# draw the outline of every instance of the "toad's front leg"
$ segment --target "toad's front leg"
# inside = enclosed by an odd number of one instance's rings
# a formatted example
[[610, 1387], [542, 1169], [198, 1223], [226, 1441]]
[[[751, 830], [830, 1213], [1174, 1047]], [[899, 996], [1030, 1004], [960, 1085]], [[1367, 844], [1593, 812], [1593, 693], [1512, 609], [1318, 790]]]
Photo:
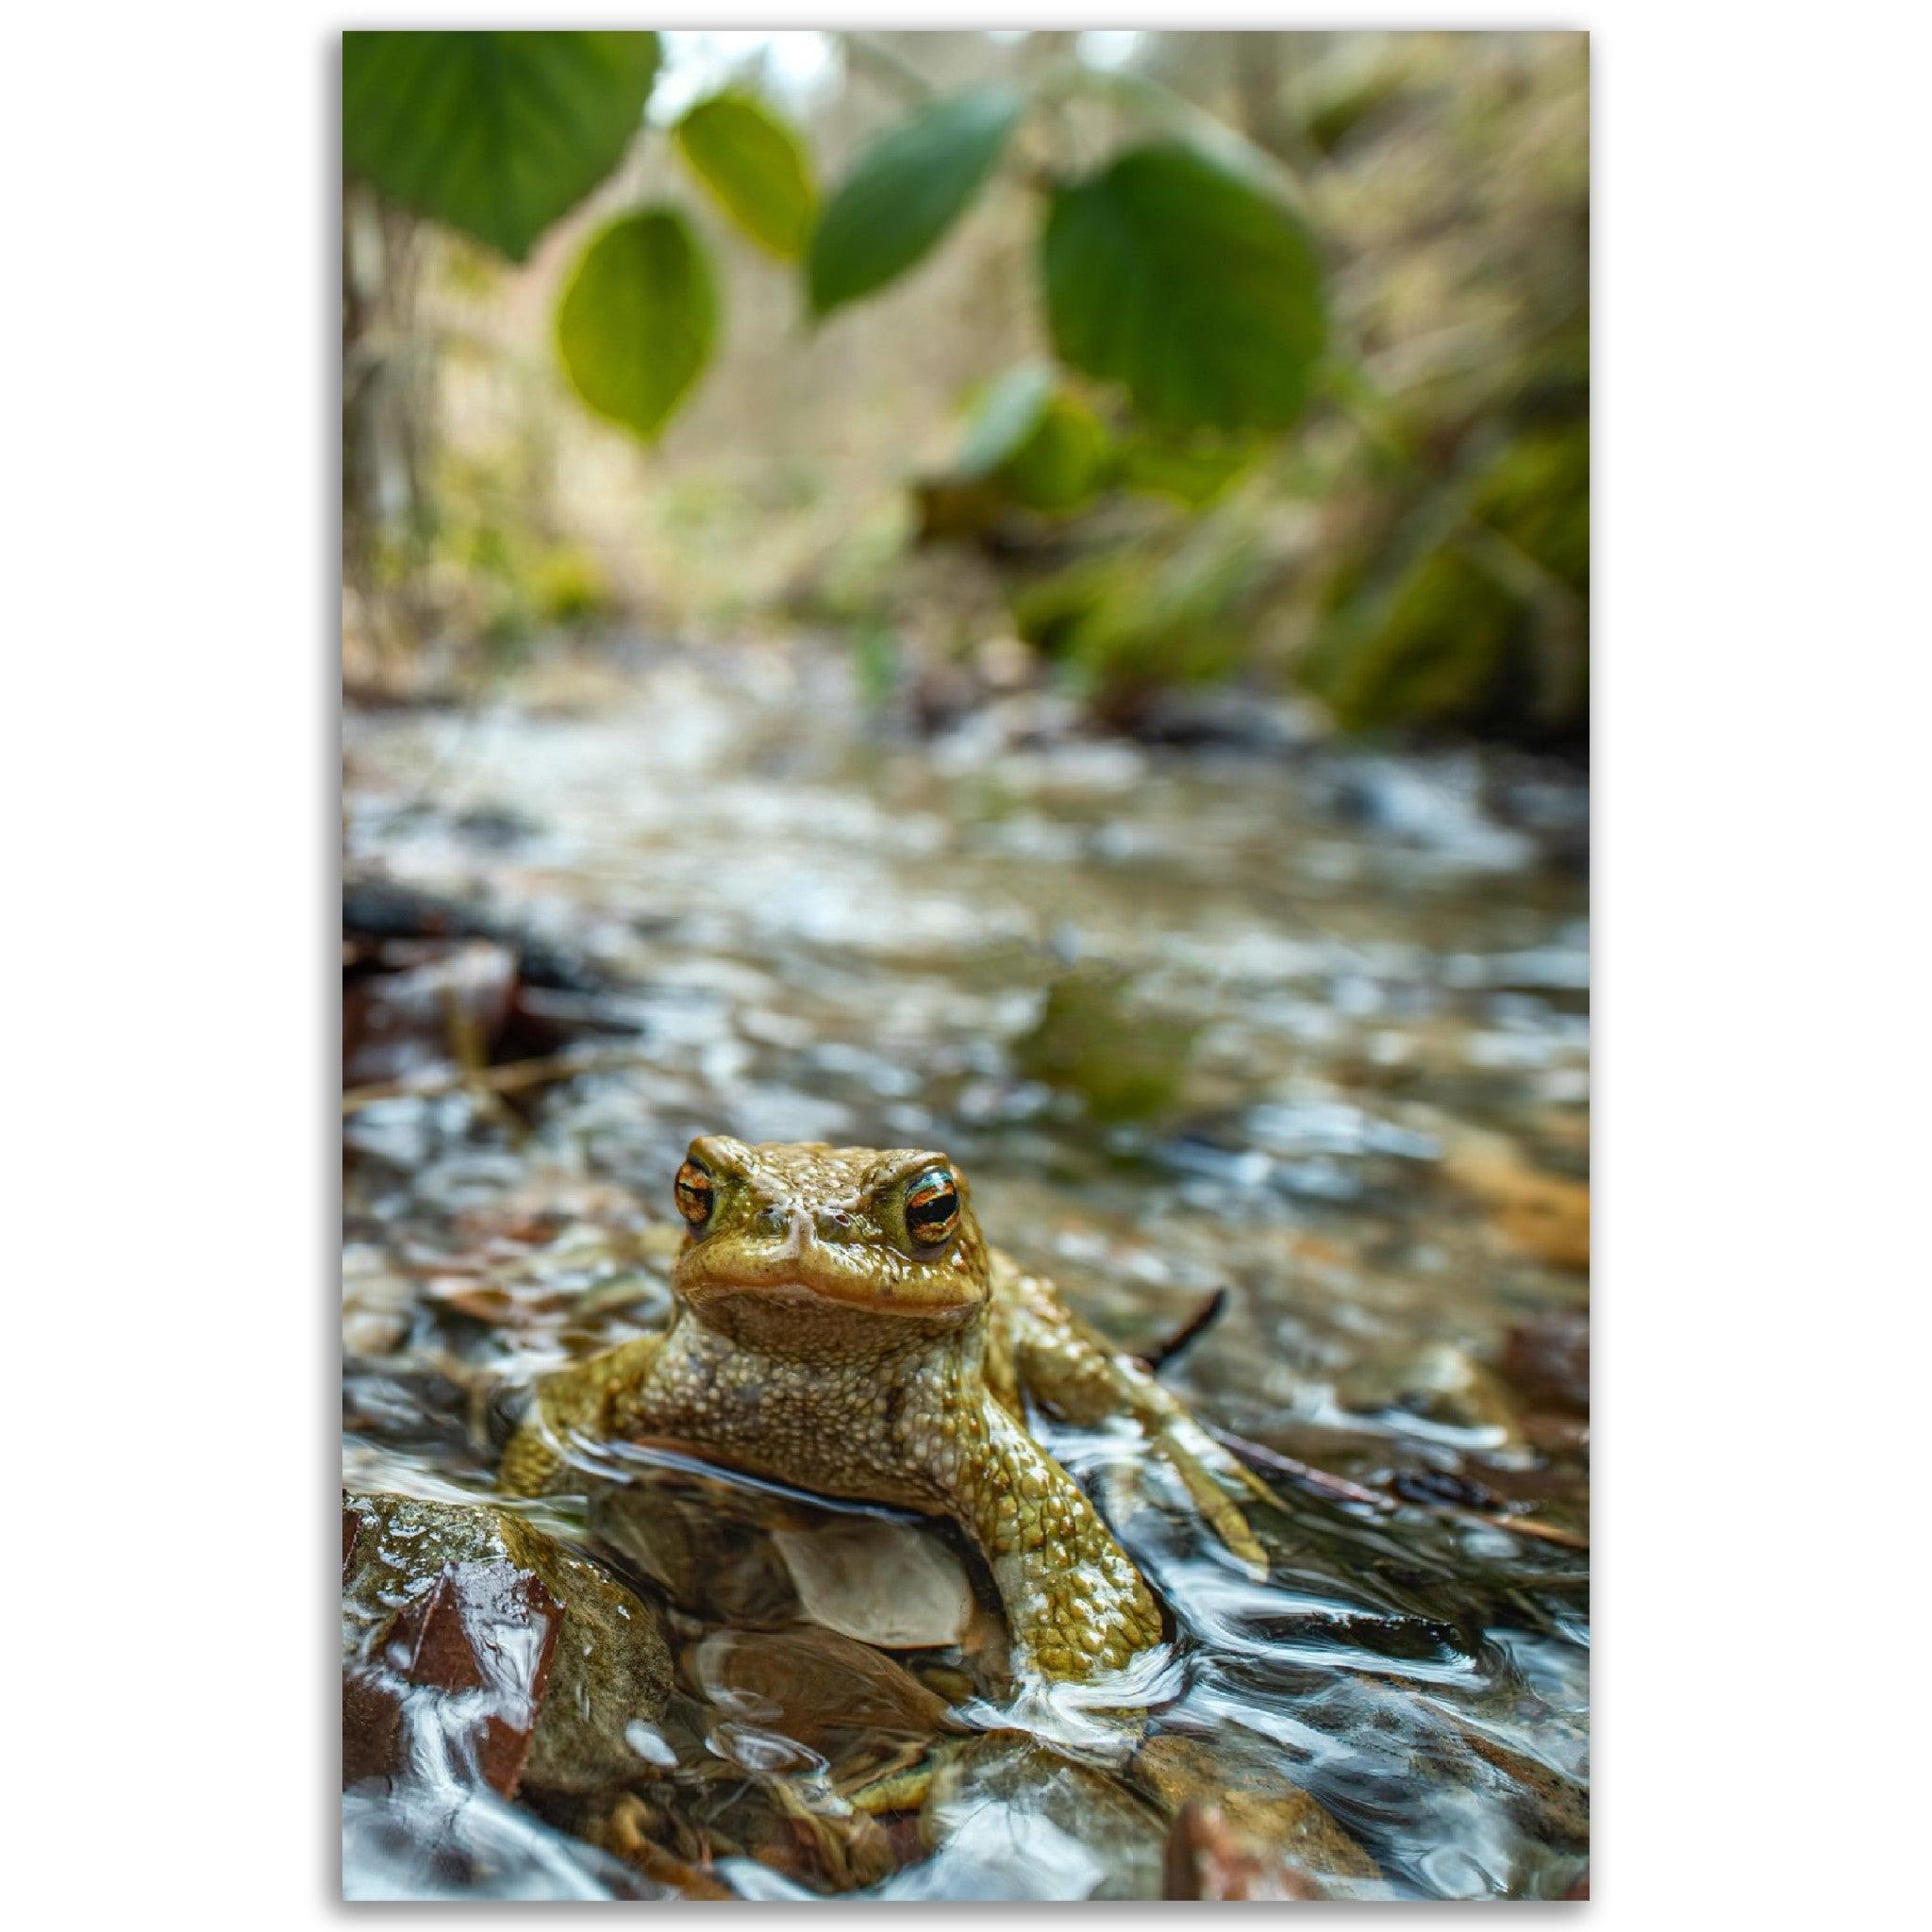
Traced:
[[1160, 1614], [1141, 1575], [1077, 1486], [997, 1402], [988, 1399], [959, 1425], [941, 1462], [941, 1482], [950, 1510], [975, 1540], [991, 1567], [1007, 1613], [1017, 1665], [1051, 1679], [1081, 1679], [1120, 1667], [1162, 1639]]
[[613, 1434], [613, 1407], [628, 1396], [634, 1407], [648, 1388], [650, 1372], [659, 1354], [663, 1336], [650, 1333], [549, 1376], [538, 1385], [533, 1402], [504, 1452], [497, 1474], [497, 1490], [506, 1496], [533, 1497], [571, 1486], [569, 1446], [572, 1437], [601, 1439]]
[[1178, 1476], [1197, 1509], [1256, 1581], [1268, 1575], [1267, 1557], [1241, 1511], [1221, 1487], [1223, 1482], [1244, 1482], [1266, 1497], [1268, 1492], [1210, 1438], [1181, 1404], [1143, 1368], [1115, 1350], [1070, 1314], [1045, 1281], [1015, 1274], [1010, 1285], [1009, 1345], [1019, 1386], [1058, 1416], [1076, 1425], [1094, 1425], [1117, 1416], [1130, 1418], [1144, 1431], [1150, 1447]]

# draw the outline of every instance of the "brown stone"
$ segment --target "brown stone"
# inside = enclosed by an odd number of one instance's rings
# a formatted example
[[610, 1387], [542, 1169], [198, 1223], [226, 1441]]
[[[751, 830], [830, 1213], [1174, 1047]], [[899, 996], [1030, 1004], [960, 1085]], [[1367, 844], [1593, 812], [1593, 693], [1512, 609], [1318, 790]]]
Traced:
[[1311, 1874], [1274, 1851], [1265, 1851], [1234, 1830], [1219, 1808], [1189, 1801], [1178, 1810], [1163, 1852], [1163, 1899], [1179, 1902], [1317, 1901], [1324, 1894]]
[[[1241, 1758], [1199, 1738], [1166, 1732], [1148, 1740], [1135, 1756], [1135, 1779], [1175, 1817], [1191, 1805], [1197, 1818], [1181, 1842], [1209, 1847], [1225, 1863], [1237, 1856], [1251, 1857], [1278, 1877], [1291, 1870], [1317, 1877], [1374, 1878], [1380, 1875], [1373, 1859], [1319, 1802], [1271, 1767]], [[1291, 1890], [1252, 1896], [1298, 1896]]]

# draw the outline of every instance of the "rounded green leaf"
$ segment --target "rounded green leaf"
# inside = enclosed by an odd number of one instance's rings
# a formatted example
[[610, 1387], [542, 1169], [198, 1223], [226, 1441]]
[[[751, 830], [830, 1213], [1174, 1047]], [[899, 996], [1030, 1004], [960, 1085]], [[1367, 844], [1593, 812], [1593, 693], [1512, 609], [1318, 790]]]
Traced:
[[1053, 397], [1022, 446], [995, 472], [994, 479], [1008, 498], [1026, 508], [1051, 515], [1067, 515], [1089, 505], [1108, 478], [1114, 452], [1104, 425], [1079, 399], [1064, 394]]
[[919, 261], [971, 202], [994, 167], [1020, 115], [1023, 98], [1010, 88], [995, 84], [956, 94], [923, 109], [866, 150], [824, 207], [812, 239], [808, 266], [808, 299], [813, 315], [820, 317], [879, 288]]
[[344, 34], [342, 84], [343, 163], [396, 205], [430, 216], [517, 261], [525, 260], [542, 230], [591, 191], [615, 166], [638, 128], [658, 63], [658, 36], [651, 32], [352, 31]]
[[1098, 174], [1056, 192], [1043, 236], [1042, 263], [1049, 322], [1057, 351], [1069, 365], [1093, 377], [1124, 386], [1138, 415], [1160, 428], [1281, 429], [1299, 417], [1325, 339], [1321, 273], [1311, 245], [1294, 215], [1261, 191], [1185, 146], [1162, 144], [1129, 150]]
[[753, 96], [728, 91], [693, 106], [676, 125], [675, 140], [685, 158], [728, 216], [753, 240], [782, 258], [794, 259], [804, 252], [816, 210], [816, 195], [805, 149], [796, 133]]
[[623, 215], [594, 235], [580, 258], [558, 303], [557, 328], [559, 352], [572, 383], [588, 407], [648, 441], [653, 441], [707, 364], [716, 338], [718, 305], [708, 262], [686, 217], [671, 208], [652, 208]]

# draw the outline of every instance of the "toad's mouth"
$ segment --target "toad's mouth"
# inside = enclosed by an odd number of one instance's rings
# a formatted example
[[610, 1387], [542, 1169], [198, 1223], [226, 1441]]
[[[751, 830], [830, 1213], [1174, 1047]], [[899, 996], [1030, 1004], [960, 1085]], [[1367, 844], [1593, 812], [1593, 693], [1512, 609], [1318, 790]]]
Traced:
[[985, 1301], [984, 1288], [962, 1275], [950, 1276], [930, 1271], [891, 1279], [854, 1269], [792, 1266], [784, 1272], [701, 1264], [702, 1250], [688, 1256], [674, 1276], [674, 1286], [695, 1309], [718, 1307], [760, 1307], [776, 1317], [788, 1313], [801, 1320], [831, 1310], [845, 1310], [875, 1317], [947, 1322], [962, 1321]]

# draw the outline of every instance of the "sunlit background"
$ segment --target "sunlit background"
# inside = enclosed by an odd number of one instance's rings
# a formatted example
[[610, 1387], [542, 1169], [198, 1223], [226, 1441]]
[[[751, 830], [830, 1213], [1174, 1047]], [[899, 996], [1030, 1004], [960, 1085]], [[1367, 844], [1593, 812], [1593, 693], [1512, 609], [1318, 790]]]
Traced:
[[[1039, 682], [1127, 723], [1175, 690], [1220, 683], [1309, 695], [1341, 724], [1576, 744], [1587, 708], [1587, 51], [1580, 34], [1118, 33], [666, 33], [644, 128], [610, 176], [541, 236], [524, 267], [352, 186], [344, 221], [347, 629], [352, 689], [429, 691], [624, 635], [786, 639], [852, 655], [874, 697]], [[1327, 364], [1297, 422], [1185, 451], [1146, 452], [1120, 386], [1060, 371], [1067, 422], [1105, 444], [1017, 491], [958, 490], [974, 407], [1051, 352], [1036, 257], [1045, 183], [1080, 176], [1130, 144], [1179, 137], [1225, 157], [1297, 213], [1320, 260], [1331, 323]], [[1004, 78], [1041, 91], [992, 178], [924, 258], [872, 296], [811, 323], [797, 266], [748, 242], [683, 158], [671, 131], [691, 108], [724, 89], [746, 91], [797, 131], [817, 195], [830, 196], [868, 144], [933, 98]], [[651, 445], [593, 414], [574, 395], [554, 344], [553, 311], [586, 241], [614, 211], [668, 205], [691, 222], [719, 287], [715, 353]]]

